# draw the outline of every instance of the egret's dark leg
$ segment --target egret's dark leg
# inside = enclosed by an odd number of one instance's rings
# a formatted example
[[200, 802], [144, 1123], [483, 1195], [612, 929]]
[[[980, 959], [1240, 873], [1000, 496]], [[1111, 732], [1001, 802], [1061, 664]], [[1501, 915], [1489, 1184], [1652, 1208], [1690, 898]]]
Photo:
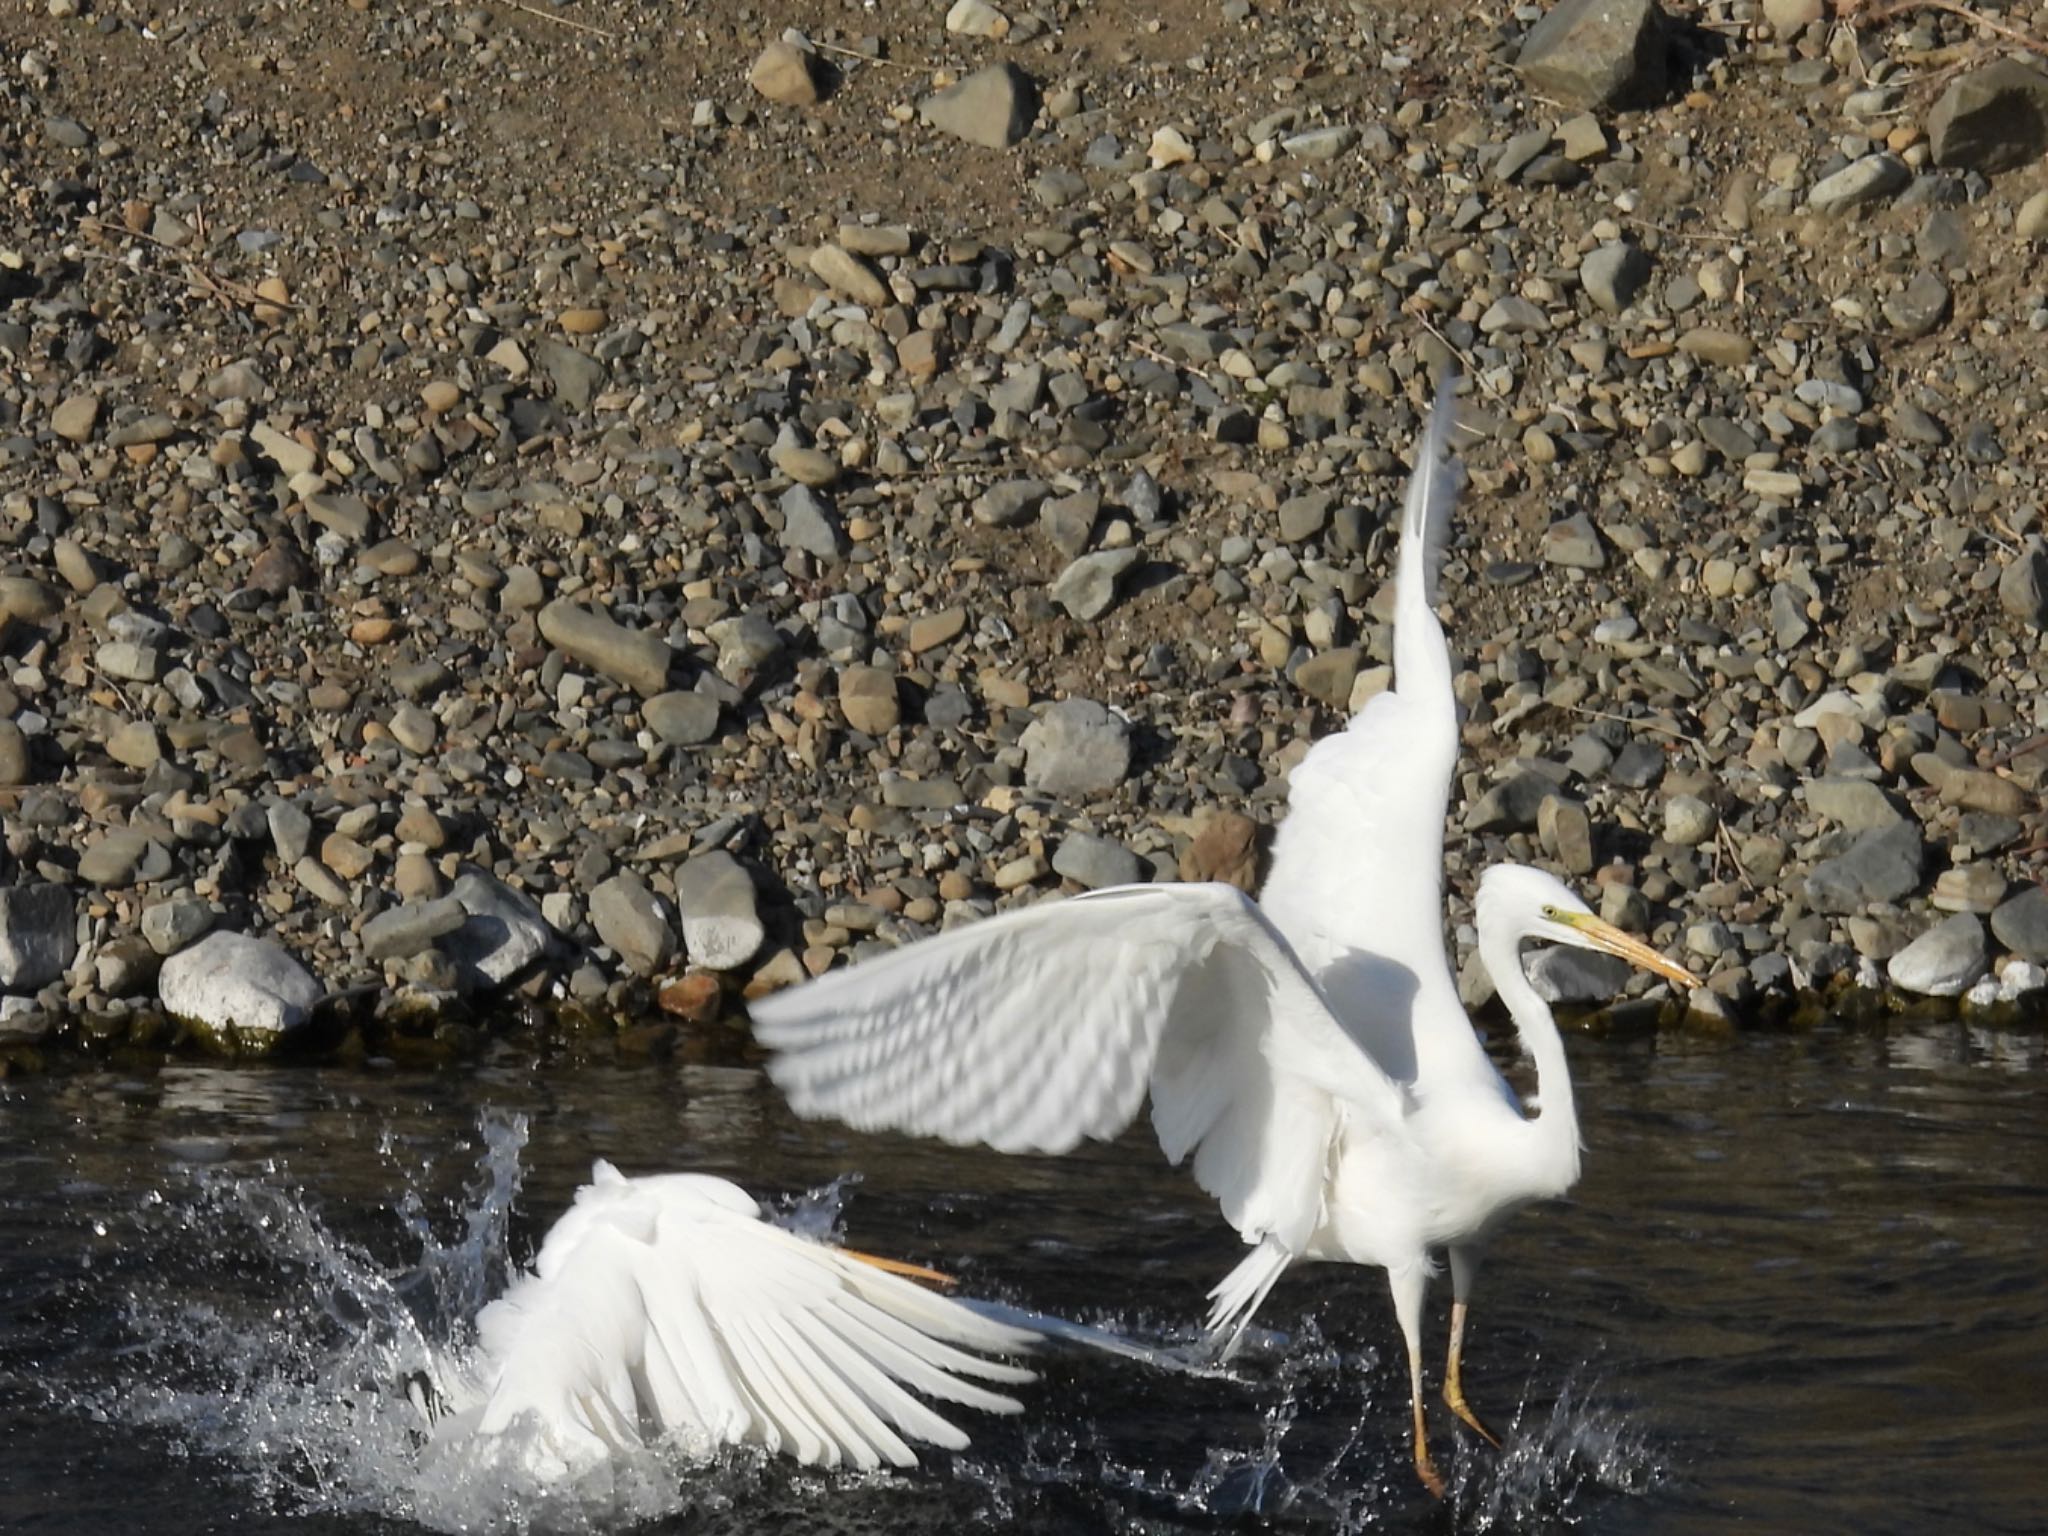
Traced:
[[1443, 1392], [1444, 1401], [1461, 1421], [1498, 1449], [1501, 1442], [1478, 1418], [1465, 1399], [1462, 1387], [1462, 1357], [1463, 1337], [1468, 1315], [1468, 1294], [1476, 1273], [1478, 1259], [1475, 1250], [1454, 1247], [1449, 1251], [1454, 1291], [1446, 1377]]
[[1435, 1467], [1428, 1448], [1422, 1377], [1420, 1327], [1428, 1272], [1419, 1264], [1409, 1269], [1388, 1271], [1398, 1321], [1406, 1345], [1411, 1384], [1412, 1446], [1415, 1471], [1425, 1487], [1437, 1498], [1445, 1497], [1445, 1484]]

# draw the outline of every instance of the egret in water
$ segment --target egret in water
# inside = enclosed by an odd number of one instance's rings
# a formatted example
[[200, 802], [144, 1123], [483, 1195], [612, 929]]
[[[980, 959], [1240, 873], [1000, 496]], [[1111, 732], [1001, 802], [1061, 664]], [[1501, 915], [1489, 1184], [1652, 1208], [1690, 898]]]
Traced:
[[628, 1179], [603, 1161], [543, 1242], [533, 1268], [479, 1314], [477, 1348], [468, 1358], [444, 1360], [414, 1396], [432, 1421], [429, 1454], [484, 1442], [514, 1442], [529, 1469], [544, 1479], [574, 1477], [615, 1455], [664, 1438], [699, 1456], [726, 1445], [754, 1444], [816, 1466], [914, 1466], [913, 1439], [956, 1451], [969, 1443], [966, 1434], [913, 1393], [994, 1413], [1018, 1413], [1016, 1399], [978, 1383], [1016, 1384], [1034, 1379], [1028, 1369], [983, 1357], [1016, 1355], [1035, 1342], [1031, 1332], [983, 1317], [916, 1282], [943, 1276], [812, 1240], [772, 1224], [746, 1192], [724, 1179], [686, 1173]]
[[1535, 1068], [1539, 1101], [1527, 1111], [1482, 1048], [1461, 1005], [1443, 941], [1443, 830], [1460, 736], [1447, 645], [1431, 603], [1459, 473], [1448, 452], [1454, 409], [1447, 386], [1429, 421], [1405, 499], [1397, 577], [1394, 683], [1296, 766], [1269, 876], [1257, 904], [1227, 884], [1122, 887], [1037, 905], [924, 940], [753, 1004], [756, 1036], [779, 1053], [768, 1069], [799, 1113], [1021, 1152], [1056, 1153], [1122, 1132], [1150, 1093], [1152, 1124], [1169, 1159], [1184, 1159], [1252, 1250], [1211, 1292], [1210, 1333], [1227, 1350], [1284, 1270], [1302, 1260], [1340, 1261], [1386, 1269], [1408, 1355], [1416, 1471], [1435, 1494], [1444, 1489], [1427, 1447], [1419, 1325], [1434, 1253], [1448, 1252], [1454, 1295], [1443, 1396], [1458, 1418], [1497, 1446], [1463, 1396], [1462, 1345], [1482, 1241], [1519, 1205], [1564, 1194], [1580, 1174], [1580, 1137], [1563, 1043], [1549, 1010], [1522, 970], [1521, 946], [1541, 941], [1607, 952], [1689, 987], [1697, 977], [1598, 917], [1552, 875], [1517, 865], [1487, 870], [1475, 900], [1479, 954]]

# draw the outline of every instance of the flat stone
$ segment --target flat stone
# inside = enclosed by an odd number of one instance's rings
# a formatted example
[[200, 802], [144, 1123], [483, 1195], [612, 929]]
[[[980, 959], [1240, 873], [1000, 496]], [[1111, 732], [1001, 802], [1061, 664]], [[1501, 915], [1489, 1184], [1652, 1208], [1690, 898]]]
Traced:
[[469, 870], [456, 880], [449, 893], [467, 915], [465, 922], [445, 937], [440, 947], [471, 983], [492, 987], [501, 986], [540, 956], [553, 940], [553, 931], [532, 900], [483, 871]]
[[2009, 886], [2005, 877], [1992, 863], [1972, 861], [1954, 866], [1938, 875], [1929, 897], [1930, 904], [1938, 910], [1955, 913], [1991, 914], [2000, 905]]
[[1488, 789], [1470, 806], [1465, 819], [1465, 829], [1470, 832], [1529, 830], [1535, 828], [1543, 800], [1557, 793], [1556, 783], [1541, 774], [1525, 770]]
[[1553, 1004], [1603, 1004], [1620, 995], [1626, 986], [1632, 967], [1619, 957], [1558, 945], [1545, 945], [1532, 950], [1524, 960], [1525, 973], [1540, 997]]
[[1594, 839], [1590, 816], [1582, 803], [1561, 795], [1550, 795], [1539, 803], [1536, 821], [1537, 833], [1543, 845], [1567, 872], [1577, 875], [1589, 874], [1594, 867]]
[[1829, 214], [1892, 197], [1912, 182], [1912, 171], [1898, 157], [1889, 153], [1866, 155], [1813, 185], [1808, 194], [1808, 204], [1816, 213]]
[[158, 977], [158, 999], [167, 1013], [202, 1030], [218, 1044], [260, 1050], [305, 1024], [324, 995], [321, 986], [309, 971], [276, 941], [230, 932], [217, 932], [164, 961]]
[[185, 949], [213, 929], [218, 916], [209, 902], [193, 896], [178, 896], [147, 906], [142, 913], [140, 927], [142, 935], [158, 956], [170, 956]]
[[778, 504], [784, 520], [781, 541], [785, 548], [799, 550], [823, 560], [837, 560], [846, 554], [847, 542], [837, 515], [828, 502], [809, 486], [799, 483], [785, 491]]
[[1892, 826], [1905, 820], [1905, 815], [1882, 788], [1867, 780], [1843, 778], [1820, 778], [1807, 781], [1804, 791], [1808, 807], [1816, 813], [1849, 830], [1861, 832]]
[[652, 633], [628, 628], [600, 612], [562, 599], [543, 607], [538, 620], [541, 636], [565, 654], [647, 697], [664, 693], [674, 652], [664, 639]]
[[0, 886], [0, 992], [32, 993], [62, 977], [77, 955], [77, 902], [70, 889], [50, 882]]
[[318, 467], [319, 456], [316, 450], [266, 421], [257, 423], [249, 429], [248, 435], [257, 448], [288, 478], [309, 473]]
[[1713, 836], [1719, 824], [1718, 814], [1712, 806], [1694, 795], [1674, 795], [1666, 802], [1664, 810], [1664, 838], [1681, 847], [1699, 846]]
[[14, 721], [0, 718], [0, 787], [15, 787], [28, 783], [33, 770], [31, 753], [27, 736]]
[[1932, 334], [1949, 317], [1952, 295], [1947, 284], [1936, 274], [1924, 271], [1915, 274], [1900, 292], [1887, 298], [1881, 306], [1886, 319], [1896, 331], [1910, 339]]
[[2012, 953], [2033, 962], [2048, 962], [2048, 890], [2037, 884], [2029, 886], [2019, 894], [2000, 904], [1991, 915], [1991, 930], [2001, 944]]
[[1652, 104], [1665, 93], [1667, 78], [1665, 18], [1654, 0], [1561, 0], [1525, 36], [1515, 65], [1533, 91], [1571, 108], [1604, 109]]
[[1748, 337], [1722, 329], [1710, 327], [1696, 327], [1682, 334], [1676, 342], [1679, 350], [1702, 361], [1725, 367], [1740, 367], [1748, 362], [1754, 351], [1754, 345]]
[[1119, 842], [1089, 833], [1074, 831], [1063, 838], [1051, 861], [1053, 872], [1091, 889], [1138, 883], [1142, 877], [1143, 866], [1137, 855]]
[[1925, 848], [1919, 827], [1910, 821], [1866, 833], [1845, 853], [1816, 865], [1807, 875], [1803, 888], [1808, 905], [1818, 912], [1838, 915], [1855, 913], [1874, 903], [1895, 901], [1911, 893], [1919, 885]]
[[1139, 563], [1142, 553], [1133, 547], [1095, 552], [1072, 561], [1055, 580], [1051, 588], [1051, 598], [1077, 620], [1092, 621], [1106, 614], [1115, 605], [1119, 581], [1124, 573]]
[[748, 82], [756, 92], [770, 101], [789, 106], [808, 106], [816, 104], [822, 98], [824, 77], [815, 56], [786, 40], [778, 39], [769, 43], [756, 58], [749, 70]]
[[1251, 818], [1235, 811], [1214, 811], [1200, 820], [1194, 837], [1178, 861], [1178, 873], [1183, 881], [1195, 882], [1220, 881], [1250, 893], [1257, 889], [1259, 824]]
[[1131, 755], [1130, 727], [1123, 719], [1096, 701], [1071, 697], [1046, 707], [1021, 735], [1020, 742], [1026, 753], [1025, 778], [1029, 786], [1052, 794], [1093, 795], [1113, 790], [1128, 774]]
[[1599, 533], [1588, 514], [1581, 512], [1553, 523], [1546, 529], [1541, 542], [1541, 554], [1546, 563], [1575, 569], [1598, 570], [1605, 568], [1607, 558]]
[[1362, 653], [1357, 647], [1343, 646], [1321, 652], [1303, 661], [1294, 673], [1293, 680], [1298, 688], [1310, 697], [1333, 708], [1348, 708], [1352, 688], [1362, 662]]
[[1005, 528], [1018, 526], [1034, 518], [1051, 491], [1049, 483], [1036, 479], [1015, 479], [994, 484], [976, 498], [971, 509], [974, 520], [986, 526]]
[[718, 701], [709, 695], [688, 691], [670, 691], [648, 698], [642, 707], [643, 716], [649, 728], [663, 741], [676, 746], [700, 745], [713, 739], [718, 734], [722, 708]]
[[1959, 997], [1987, 971], [1988, 955], [1983, 921], [1973, 913], [1960, 913], [1934, 926], [1893, 955], [1887, 963], [1887, 975], [1894, 986], [1919, 996]]
[[40, 625], [53, 619], [63, 611], [63, 600], [55, 589], [33, 578], [16, 576], [0, 576], [0, 628], [9, 620]]
[[2038, 629], [2048, 629], [2048, 553], [2039, 537], [2030, 537], [2024, 547], [2003, 567], [1998, 584], [1998, 596], [2001, 607], [2011, 616]]
[[838, 696], [844, 717], [851, 728], [871, 737], [885, 736], [900, 723], [901, 711], [896, 673], [886, 669], [867, 665], [854, 665], [840, 673]]
[[756, 885], [745, 867], [729, 853], [720, 850], [694, 856], [674, 872], [674, 886], [684, 949], [692, 965], [721, 973], [746, 964], [758, 953], [765, 939], [765, 928], [758, 914]]
[[601, 941], [616, 952], [629, 969], [642, 976], [650, 976], [665, 968], [675, 951], [676, 937], [658, 898], [635, 873], [624, 872], [600, 883], [590, 895], [589, 915]]
[[373, 962], [408, 959], [435, 946], [438, 941], [462, 927], [471, 917], [455, 897], [446, 896], [432, 900], [407, 902], [378, 913], [363, 925], [362, 934], [365, 956]]
[[919, 112], [924, 121], [943, 132], [983, 147], [1005, 149], [1021, 140], [1029, 130], [1038, 108], [1038, 90], [1031, 78], [1013, 64], [1005, 62], [980, 69], [919, 103]]
[[50, 414], [50, 428], [58, 436], [77, 445], [90, 441], [98, 422], [101, 406], [100, 398], [94, 394], [73, 395], [61, 402]]
[[863, 259], [828, 241], [811, 253], [810, 269], [835, 292], [869, 309], [883, 309], [893, 301], [890, 290], [873, 268]]
[[1650, 256], [1639, 247], [1627, 242], [1615, 241], [1601, 246], [1586, 256], [1579, 267], [1580, 282], [1587, 294], [1600, 309], [1610, 315], [1619, 315], [1632, 303], [1650, 278], [1652, 267]]
[[136, 828], [118, 828], [104, 834], [86, 848], [79, 860], [78, 873], [82, 879], [99, 886], [125, 886], [137, 880], [150, 853], [151, 841], [147, 833]]
[[2001, 59], [1957, 78], [1937, 101], [1926, 122], [1933, 158], [1937, 164], [1995, 174], [2025, 166], [2048, 152], [2048, 73], [2013, 59]]

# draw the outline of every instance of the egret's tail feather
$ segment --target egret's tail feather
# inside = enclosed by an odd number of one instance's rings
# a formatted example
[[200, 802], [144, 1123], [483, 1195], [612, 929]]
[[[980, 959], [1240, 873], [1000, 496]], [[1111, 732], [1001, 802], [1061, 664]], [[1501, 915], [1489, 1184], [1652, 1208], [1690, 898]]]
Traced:
[[1085, 1324], [1001, 1302], [964, 1298], [958, 1304], [982, 1317], [1005, 1326], [1026, 1331], [1040, 1339], [1074, 1345], [1160, 1369], [1188, 1375], [1220, 1375], [1210, 1348], [1147, 1344], [1112, 1329]]
[[1212, 1339], [1221, 1339], [1216, 1358], [1226, 1359], [1234, 1353], [1251, 1318], [1295, 1256], [1282, 1244], [1268, 1235], [1209, 1293], [1212, 1304], [1206, 1326]]

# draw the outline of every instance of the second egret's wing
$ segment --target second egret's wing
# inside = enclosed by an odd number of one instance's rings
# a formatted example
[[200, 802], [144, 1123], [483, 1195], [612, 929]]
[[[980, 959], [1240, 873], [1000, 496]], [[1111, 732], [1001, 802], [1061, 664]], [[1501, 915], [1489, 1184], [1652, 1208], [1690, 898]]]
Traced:
[[544, 1242], [534, 1274], [521, 1278], [479, 1318], [482, 1400], [460, 1426], [482, 1435], [526, 1432], [571, 1468], [663, 1434], [698, 1452], [733, 1442], [758, 1444], [815, 1465], [913, 1466], [912, 1439], [958, 1450], [969, 1443], [965, 1434], [915, 1394], [1000, 1413], [1018, 1412], [1017, 1401], [982, 1384], [1028, 1382], [1030, 1371], [982, 1357], [1020, 1353], [1034, 1338], [835, 1248], [769, 1225], [746, 1193], [722, 1180], [689, 1174], [627, 1180], [601, 1162], [594, 1180]]
[[[1450, 990], [1443, 932], [1443, 855], [1445, 818], [1460, 743], [1449, 653], [1433, 608], [1435, 576], [1460, 476], [1449, 454], [1456, 409], [1447, 386], [1432, 411], [1406, 494], [1397, 575], [1394, 688], [1370, 699], [1344, 730], [1317, 742], [1289, 775], [1288, 804], [1259, 903], [1328, 996], [1333, 1010], [1368, 1050], [1400, 1080], [1414, 1077], [1415, 1045], [1408, 1035], [1416, 997]], [[1470, 1036], [1450, 994], [1457, 1027]]]
[[1284, 942], [1244, 893], [1223, 884], [1129, 886], [1014, 911], [919, 942], [751, 1004], [757, 1038], [778, 1051], [769, 1073], [802, 1115], [835, 1117], [859, 1129], [893, 1129], [1018, 1152], [1064, 1153], [1086, 1138], [1114, 1138], [1136, 1117], [1149, 1091], [1160, 1144], [1175, 1162], [1192, 1153], [1194, 1174], [1248, 1239], [1277, 1233], [1297, 1252], [1320, 1216], [1321, 1168], [1340, 1117], [1394, 1125], [1406, 1113], [1404, 1096], [1346, 1036]]

